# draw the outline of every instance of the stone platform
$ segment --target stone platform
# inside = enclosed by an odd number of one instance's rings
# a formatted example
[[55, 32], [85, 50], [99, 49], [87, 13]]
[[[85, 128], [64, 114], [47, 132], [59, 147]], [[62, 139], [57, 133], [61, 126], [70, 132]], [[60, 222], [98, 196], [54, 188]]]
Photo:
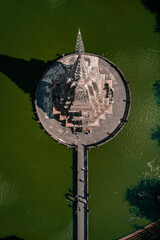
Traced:
[[64, 69], [74, 64], [76, 60], [78, 55], [76, 54], [69, 54], [61, 58], [53, 63], [44, 74], [39, 83], [36, 94], [36, 98], [35, 102], [36, 110], [39, 120], [45, 130], [52, 138], [61, 143], [70, 147], [75, 147], [81, 144], [89, 148], [98, 146], [112, 139], [122, 128], [127, 121], [128, 116], [130, 109], [130, 93], [128, 85], [123, 75], [116, 65], [107, 59], [96, 54], [84, 53], [84, 58], [86, 62], [89, 62], [96, 66], [98, 65], [100, 73], [106, 75], [112, 80], [112, 84], [114, 89], [114, 101], [112, 111], [112, 113], [106, 115], [105, 119], [100, 119], [100, 127], [94, 127], [91, 133], [87, 134], [83, 132], [79, 133], [73, 134], [70, 128], [63, 126], [63, 120], [59, 121], [52, 113], [53, 106], [52, 105], [51, 98], [53, 82], [59, 75], [64, 73]]
[[[55, 140], [69, 147], [74, 147], [78, 151], [76, 160], [77, 170], [77, 190], [75, 194], [76, 198], [76, 209], [77, 235], [76, 240], [88, 240], [88, 215], [89, 211], [88, 206], [88, 154], [87, 148], [95, 147], [107, 142], [117, 135], [127, 121], [128, 116], [130, 109], [130, 93], [128, 85], [123, 75], [116, 65], [105, 58], [94, 54], [87, 53], [83, 53], [84, 59], [88, 66], [91, 66], [98, 70], [99, 76], [103, 77], [105, 81], [111, 84], [112, 91], [114, 91], [114, 98], [111, 98], [108, 104], [108, 110], [104, 111], [97, 125], [92, 128], [90, 133], [86, 132], [77, 132], [73, 133], [72, 128], [66, 126], [62, 115], [58, 115], [55, 111], [59, 112], [54, 107], [52, 99], [53, 89], [54, 84], [64, 85], [66, 79], [64, 78], [67, 68], [70, 72], [77, 59], [77, 53], [67, 55], [54, 62], [43, 75], [37, 87], [35, 103], [36, 110], [39, 120], [39, 121], [47, 133]], [[63, 94], [63, 88], [58, 90]], [[102, 93], [105, 88], [101, 87]], [[98, 84], [99, 80], [97, 80]]]

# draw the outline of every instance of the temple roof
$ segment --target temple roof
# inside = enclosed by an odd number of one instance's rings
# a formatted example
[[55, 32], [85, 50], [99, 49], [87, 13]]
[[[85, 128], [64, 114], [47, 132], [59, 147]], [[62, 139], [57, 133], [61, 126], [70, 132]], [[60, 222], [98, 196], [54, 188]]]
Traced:
[[88, 74], [88, 66], [87, 66], [85, 61], [83, 55], [79, 54], [78, 58], [77, 58], [75, 70], [74, 75], [74, 79], [79, 82], [81, 82], [85, 80], [86, 78], [87, 80]]
[[66, 120], [66, 126], [72, 127], [76, 131], [75, 127], [83, 129], [87, 127], [89, 132], [91, 129], [91, 127], [99, 126], [100, 122], [99, 119], [105, 119], [106, 113], [109, 114], [112, 112], [112, 103], [109, 98], [110, 94], [110, 87], [107, 91], [104, 87], [106, 83], [105, 78], [99, 71], [99, 63], [95, 57], [89, 58], [85, 56], [83, 42], [81, 34], [79, 29], [77, 37], [76, 47], [75, 51], [76, 51], [74, 64], [66, 68], [65, 81], [60, 81], [60, 84], [55, 85], [55, 88], [53, 96], [55, 106], [54, 111], [55, 113], [59, 112], [60, 116], [60, 120]]

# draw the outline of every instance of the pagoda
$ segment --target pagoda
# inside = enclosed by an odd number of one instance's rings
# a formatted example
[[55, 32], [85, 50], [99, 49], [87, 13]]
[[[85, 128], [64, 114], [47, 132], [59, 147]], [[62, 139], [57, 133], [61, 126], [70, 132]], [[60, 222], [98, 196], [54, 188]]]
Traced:
[[65, 68], [65, 72], [63, 77], [63, 81], [56, 82], [58, 83], [53, 82], [52, 100], [53, 102], [53, 116], [58, 115], [60, 121], [63, 121], [65, 126], [71, 128], [73, 133], [81, 132], [90, 133], [94, 127], [100, 127], [100, 120], [106, 118], [106, 116], [112, 114], [114, 88], [112, 86], [112, 79], [106, 79], [105, 74], [100, 73], [99, 65], [95, 62], [89, 61], [85, 55], [85, 50], [80, 30], [78, 30], [75, 52], [77, 55], [77, 59], [74, 64], [69, 66]]

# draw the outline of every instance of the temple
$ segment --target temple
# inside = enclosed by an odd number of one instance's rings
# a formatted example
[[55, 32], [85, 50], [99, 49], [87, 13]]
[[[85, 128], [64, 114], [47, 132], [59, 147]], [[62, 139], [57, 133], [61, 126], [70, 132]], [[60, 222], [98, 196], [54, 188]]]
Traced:
[[89, 199], [88, 188], [88, 149], [100, 146], [114, 138], [127, 122], [130, 109], [130, 90], [123, 74], [117, 66], [109, 60], [96, 54], [86, 53], [81, 34], [79, 29], [75, 49], [75, 53], [65, 55], [52, 63], [43, 75], [37, 87], [35, 103], [36, 112], [43, 129], [55, 140], [62, 144], [75, 149], [73, 161], [73, 173], [76, 174], [76, 180], [73, 184], [73, 213], [74, 239], [79, 240], [88, 240], [89, 212], [89, 207], [88, 203]]
[[79, 132], [83, 132], [90, 133], [94, 127], [98, 127], [100, 119], [105, 119], [107, 115], [112, 114], [113, 96], [114, 90], [112, 86], [112, 79], [105, 79], [105, 74], [101, 74], [100, 71], [98, 61], [91, 61], [87, 61], [85, 54], [85, 50], [80, 30], [78, 32], [75, 51], [77, 55], [77, 59], [74, 64], [66, 67], [63, 73], [59, 76], [59, 80], [53, 82], [52, 98], [53, 104], [53, 116], [58, 115], [60, 120], [65, 122], [64, 126], [71, 128], [74, 133]]

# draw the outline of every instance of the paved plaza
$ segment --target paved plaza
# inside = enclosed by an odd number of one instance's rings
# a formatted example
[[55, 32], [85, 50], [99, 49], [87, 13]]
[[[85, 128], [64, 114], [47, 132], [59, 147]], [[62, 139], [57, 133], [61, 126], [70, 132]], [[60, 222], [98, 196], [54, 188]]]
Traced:
[[63, 120], [61, 121], [55, 117], [52, 113], [53, 106], [51, 101], [52, 87], [54, 78], [56, 78], [60, 70], [63, 74], [64, 68], [74, 64], [77, 58], [78, 54], [70, 54], [65, 56], [52, 64], [42, 78], [38, 86], [36, 96], [35, 104], [38, 117], [42, 125], [45, 130], [52, 138], [61, 143], [70, 147], [77, 146], [82, 143], [87, 147], [94, 147], [102, 144], [108, 141], [114, 137], [121, 129], [127, 120], [130, 107], [130, 96], [128, 86], [126, 82], [124, 77], [118, 68], [112, 63], [108, 60], [104, 58], [94, 54], [89, 54], [85, 53], [84, 56], [85, 60], [93, 63], [98, 62], [99, 69], [100, 73], [109, 76], [110, 79], [112, 79], [114, 91], [114, 101], [111, 115], [107, 113], [104, 119], [100, 119], [100, 126], [92, 129], [91, 133], [88, 134], [84, 132], [73, 134], [71, 128], [63, 126]]

